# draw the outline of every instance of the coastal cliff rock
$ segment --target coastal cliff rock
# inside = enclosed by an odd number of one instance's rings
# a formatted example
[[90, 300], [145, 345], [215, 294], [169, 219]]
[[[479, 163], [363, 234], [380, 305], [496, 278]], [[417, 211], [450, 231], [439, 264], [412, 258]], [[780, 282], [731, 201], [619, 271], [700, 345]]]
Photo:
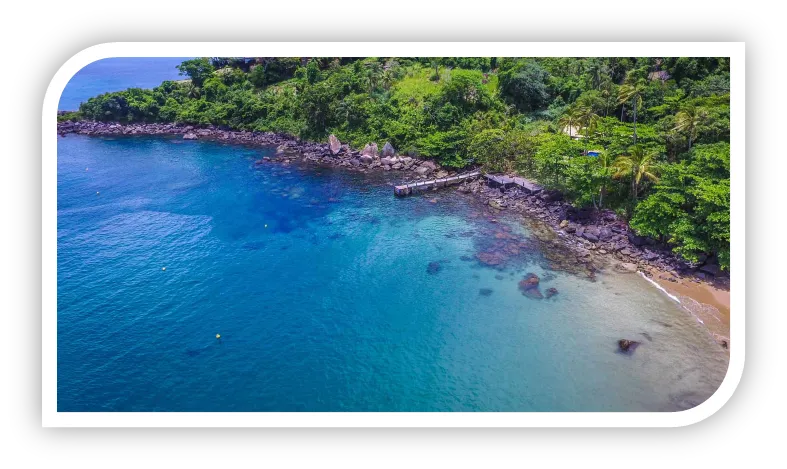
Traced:
[[334, 135], [332, 133], [329, 137], [329, 146], [331, 151], [334, 155], [338, 154], [341, 149], [342, 149], [342, 145], [338, 138]]

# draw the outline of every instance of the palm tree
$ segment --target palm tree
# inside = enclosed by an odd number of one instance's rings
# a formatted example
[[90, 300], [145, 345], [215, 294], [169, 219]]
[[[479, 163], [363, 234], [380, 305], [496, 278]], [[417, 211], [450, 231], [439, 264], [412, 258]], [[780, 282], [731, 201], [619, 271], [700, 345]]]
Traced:
[[631, 176], [631, 191], [632, 201], [636, 202], [639, 186], [643, 177], [652, 181], [657, 182], [658, 178], [655, 174], [656, 159], [658, 155], [657, 152], [645, 150], [642, 146], [636, 145], [630, 148], [630, 155], [621, 155], [616, 158], [613, 164], [615, 172], [612, 177], [617, 179], [628, 176]]
[[589, 137], [594, 134], [600, 120], [600, 118], [593, 110], [591, 106], [577, 106], [573, 112], [574, 118], [583, 136]]
[[[642, 106], [642, 95], [645, 89], [645, 81], [641, 79], [634, 82], [624, 84], [620, 86], [618, 96], [618, 104], [622, 104], [625, 109], [625, 103], [629, 102], [633, 102], [633, 112], [634, 134], [633, 132], [634, 145], [636, 145], [637, 139], [636, 129], [637, 113], [638, 108]], [[623, 110], [622, 109], [621, 118], [622, 119]]]
[[577, 112], [575, 107], [569, 107], [558, 120], [557, 124], [561, 132], [568, 128], [570, 137], [573, 137], [573, 130], [577, 123]]
[[384, 90], [389, 90], [393, 85], [396, 79], [395, 73], [393, 69], [390, 68], [385, 70], [384, 71], [381, 79]]
[[603, 200], [607, 190], [607, 183], [611, 176], [610, 157], [606, 151], [602, 151], [597, 158], [599, 169], [598, 175], [601, 180], [599, 191], [599, 203], [598, 205], [599, 209], [603, 209]]
[[194, 99], [198, 99], [201, 95], [201, 91], [199, 87], [197, 87], [194, 83], [190, 81], [187, 86], [186, 91], [187, 97]]
[[690, 106], [676, 114], [676, 124], [673, 130], [682, 133], [686, 133], [688, 137], [688, 150], [691, 150], [692, 142], [696, 139], [698, 127], [706, 121], [708, 116], [707, 110], [705, 108], [697, 106]]
[[377, 87], [381, 77], [383, 73], [383, 69], [379, 62], [374, 62], [366, 63], [366, 72], [365, 77], [368, 83], [369, 87], [369, 93], [371, 94]]

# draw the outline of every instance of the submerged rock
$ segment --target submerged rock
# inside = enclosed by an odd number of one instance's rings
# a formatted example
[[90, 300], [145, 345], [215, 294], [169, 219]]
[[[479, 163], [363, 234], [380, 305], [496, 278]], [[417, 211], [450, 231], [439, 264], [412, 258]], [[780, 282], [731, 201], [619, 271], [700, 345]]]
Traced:
[[490, 296], [493, 292], [493, 290], [489, 288], [483, 288], [479, 289], [479, 294], [482, 296]]
[[618, 342], [619, 351], [630, 354], [633, 353], [636, 348], [640, 345], [640, 342], [635, 341], [626, 339], [620, 339]]
[[550, 298], [555, 295], [558, 294], [558, 290], [556, 288], [552, 287], [551, 287], [546, 290], [545, 295], [546, 298]]
[[497, 266], [503, 264], [506, 260], [506, 256], [500, 253], [490, 252], [478, 252], [475, 256], [481, 263], [490, 266]]
[[524, 296], [533, 299], [542, 299], [543, 296], [538, 287], [539, 283], [539, 278], [536, 274], [532, 273], [528, 273], [523, 280], [518, 283], [518, 286]]
[[437, 273], [441, 270], [441, 266], [440, 262], [435, 261], [429, 263], [427, 269], [427, 273], [431, 275], [433, 275]]
[[524, 290], [536, 287], [538, 287], [540, 280], [538, 276], [533, 273], [528, 273], [524, 278], [524, 279], [519, 282], [519, 287]]

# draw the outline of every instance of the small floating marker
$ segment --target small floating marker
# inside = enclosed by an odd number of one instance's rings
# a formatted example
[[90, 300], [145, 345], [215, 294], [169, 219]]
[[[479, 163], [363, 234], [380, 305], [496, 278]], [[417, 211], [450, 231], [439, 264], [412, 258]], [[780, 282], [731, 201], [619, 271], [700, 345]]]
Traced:
[[166, 269], [166, 267], [162, 267], [162, 271], [165, 271]]
[[97, 190], [96, 195], [99, 195], [99, 191], [98, 192]]
[[216, 334], [216, 339], [220, 339], [221, 338], [220, 334]]
[[266, 228], [269, 226], [266, 224], [263, 226]]
[[88, 171], [89, 168], [86, 168], [85, 171]]

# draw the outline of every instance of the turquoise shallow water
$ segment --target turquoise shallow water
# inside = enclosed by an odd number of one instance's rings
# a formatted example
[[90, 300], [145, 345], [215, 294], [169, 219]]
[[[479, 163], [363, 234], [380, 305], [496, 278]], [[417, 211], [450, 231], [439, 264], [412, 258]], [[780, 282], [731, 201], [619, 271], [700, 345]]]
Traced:
[[[512, 216], [491, 216], [467, 197], [451, 191], [397, 200], [391, 193], [396, 174], [362, 174], [314, 166], [268, 164], [257, 166], [253, 162], [271, 151], [203, 142], [141, 137], [94, 138], [71, 135], [58, 140], [58, 411], [669, 411], [695, 406], [713, 393], [725, 375], [728, 357], [687, 311], [636, 275], [601, 273], [595, 283], [563, 272], [551, 272], [523, 220]], [[518, 238], [523, 249], [501, 270], [479, 265], [471, 256], [494, 243], [498, 236]], [[547, 301], [522, 297], [516, 284], [529, 271], [542, 276], [542, 290], [554, 286], [560, 293]], [[616, 352], [616, 341], [624, 337], [643, 341], [631, 357]]]

